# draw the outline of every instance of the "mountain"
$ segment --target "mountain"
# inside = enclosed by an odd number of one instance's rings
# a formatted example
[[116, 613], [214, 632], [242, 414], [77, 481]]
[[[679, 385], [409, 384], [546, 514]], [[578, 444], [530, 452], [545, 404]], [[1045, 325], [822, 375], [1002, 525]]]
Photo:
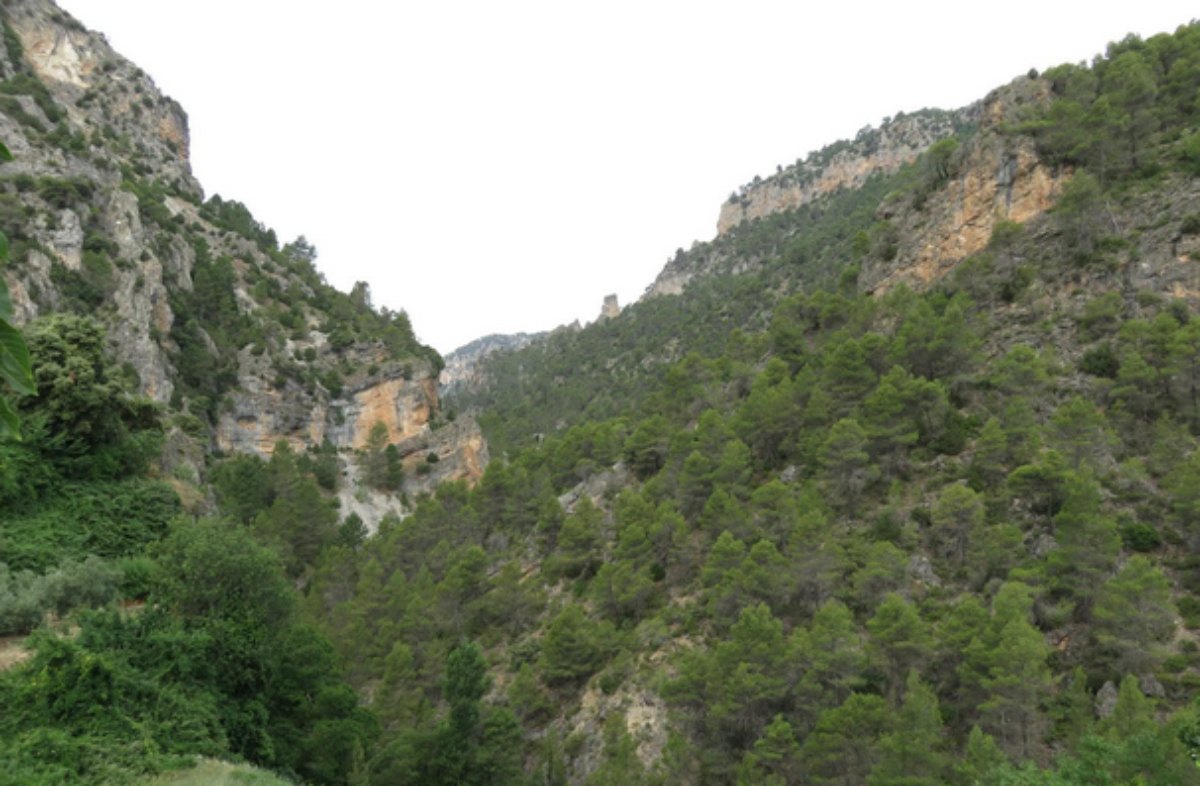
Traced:
[[12, 242], [4, 279], [13, 294], [39, 392], [12, 398], [22, 418], [22, 441], [0, 441], [0, 636], [0, 784], [143, 783], [198, 762], [196, 777], [243, 761], [295, 782], [329, 784], [989, 784], [1198, 783], [1200, 462], [1200, 25], [1114, 43], [1091, 63], [1028, 72], [962, 110], [905, 113], [740, 188], [721, 209], [717, 237], [677, 253], [639, 301], [595, 321], [536, 336], [486, 337], [450, 357], [445, 408], [435, 380], [443, 361], [416, 341], [406, 315], [372, 309], [366, 283], [345, 294], [326, 286], [303, 237], [283, 245], [238, 202], [203, 195], [187, 169], [186, 117], [136, 69], [46, 1], [4, 3], [0, 133], [16, 159], [0, 166], [0, 226]]
[[214, 196], [206, 200], [188, 165], [188, 123], [182, 107], [158, 91], [151, 78], [48, 1], [7, 4], [1, 135], [15, 155], [0, 171], [4, 183], [2, 227], [13, 243], [5, 274], [19, 324], [50, 312], [92, 314], [104, 324], [117, 361], [128, 369], [138, 393], [203, 422], [204, 436], [196, 450], [179, 450], [174, 457], [202, 476], [204, 451], [269, 455], [281, 440], [300, 451], [330, 443], [336, 451], [362, 450], [375, 423], [385, 424], [388, 444], [399, 445], [409, 476], [404, 489], [411, 494], [432, 489], [431, 479], [415, 472], [430, 450], [442, 459], [437, 477], [479, 477], [482, 443], [465, 420], [449, 431], [432, 431], [440, 404], [436, 379], [443, 363], [433, 350], [417, 343], [406, 314], [372, 310], [366, 283], [346, 295], [327, 285], [315, 266], [316, 250], [302, 238], [283, 244], [240, 203]]
[[486, 357], [496, 351], [518, 349], [543, 337], [546, 333], [517, 333], [515, 334], [493, 334], [479, 338], [454, 350], [445, 357], [445, 366], [442, 370], [439, 380], [443, 390], [450, 396], [460, 389], [470, 389], [478, 385], [477, 365]]

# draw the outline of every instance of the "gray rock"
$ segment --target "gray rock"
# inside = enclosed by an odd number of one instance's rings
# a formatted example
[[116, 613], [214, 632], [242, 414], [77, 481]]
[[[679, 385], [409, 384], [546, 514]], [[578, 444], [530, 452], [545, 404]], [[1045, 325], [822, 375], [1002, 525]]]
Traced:
[[1118, 690], [1112, 681], [1106, 681], [1096, 695], [1095, 702], [1095, 709], [1096, 715], [1100, 718], [1106, 718], [1110, 717], [1115, 709], [1118, 699]]
[[1166, 697], [1166, 690], [1160, 681], [1151, 673], [1143, 674], [1138, 677], [1140, 689], [1142, 690], [1143, 694], [1149, 697], [1161, 699]]
[[932, 587], [940, 587], [942, 583], [941, 579], [937, 576], [928, 557], [920, 554], [914, 554], [910, 559], [907, 568], [908, 575], [910, 579]]

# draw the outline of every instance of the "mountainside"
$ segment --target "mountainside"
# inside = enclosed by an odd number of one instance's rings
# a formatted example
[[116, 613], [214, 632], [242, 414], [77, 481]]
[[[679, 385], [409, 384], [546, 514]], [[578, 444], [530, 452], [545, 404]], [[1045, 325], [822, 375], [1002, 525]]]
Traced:
[[[281, 246], [274, 233], [257, 222], [243, 205], [216, 196], [206, 201], [189, 168], [187, 118], [180, 106], [160, 93], [147, 75], [46, 0], [7, 3], [1, 136], [13, 151], [15, 160], [0, 167], [0, 226], [14, 243], [5, 273], [19, 324], [46, 313], [70, 311], [95, 315], [105, 325], [116, 359], [130, 370], [139, 393], [207, 423], [206, 449], [269, 456], [280, 440], [301, 451], [327, 441], [339, 450], [363, 449], [373, 424], [384, 423], [388, 443], [437, 451], [451, 476], [475, 479], [480, 472], [480, 441], [462, 424], [453, 432], [430, 431], [440, 405], [436, 380], [442, 364], [434, 351], [417, 343], [406, 315], [372, 311], [365, 283], [348, 295], [331, 289], [314, 267], [317, 252], [301, 238]], [[427, 490], [433, 486], [411, 472], [407, 491]], [[404, 456], [410, 470], [425, 458], [410, 451]], [[193, 471], [204, 468], [191, 451]], [[448, 438], [467, 437], [461, 446]]]
[[[1092, 783], [1097, 776], [1191, 784], [1197, 773], [1184, 763], [1196, 685], [1192, 493], [1198, 432], [1192, 373], [1197, 350], [1200, 136], [1194, 99], [1200, 83], [1199, 28], [1192, 24], [1171, 35], [1114, 43], [1091, 67], [1063, 66], [1018, 78], [983, 98], [964, 121], [894, 167], [857, 165], [862, 178], [816, 190], [783, 185], [790, 172], [758, 181], [725, 207], [719, 237], [675, 255], [643, 298], [616, 318], [484, 359], [481, 388], [459, 397], [455, 406], [476, 407], [495, 447], [516, 457], [490, 469], [481, 489], [543, 474], [569, 512], [562, 524], [539, 519], [521, 559], [537, 548], [550, 613], [507, 647], [540, 652], [531, 665], [508, 665], [510, 703], [531, 713], [529, 721], [580, 746], [564, 756], [568, 780], [582, 782], [1008, 783], [1002, 762], [1025, 763], [1030, 783]], [[548, 708], [527, 680], [551, 690]], [[1119, 749], [1137, 736], [1144, 754]]]
[[[203, 196], [187, 170], [186, 117], [138, 71], [45, 0], [6, 1], [0, 131], [16, 159], [0, 165], [0, 227], [12, 242], [4, 276], [26, 339], [36, 394], [14, 395], [23, 440], [0, 440], [0, 636], [0, 785], [156, 783], [199, 760], [196, 776], [243, 761], [302, 784], [808, 784], [1046, 786], [1200, 784], [1200, 186], [1200, 25], [1112, 44], [1088, 66], [1066, 65], [1014, 79], [965, 110], [902, 115], [735, 192], [714, 239], [676, 254], [640, 302], [540, 336], [486, 336], [443, 361], [417, 342], [406, 315], [371, 309], [367, 284], [342, 294], [325, 285], [304, 238], [283, 245], [238, 202]], [[454, 391], [443, 408], [437, 375]]]
[[545, 333], [519, 333], [515, 334], [493, 334], [479, 338], [456, 349], [445, 357], [445, 365], [440, 374], [439, 383], [448, 396], [460, 391], [476, 388], [480, 382], [477, 367], [484, 358], [497, 351], [518, 349], [545, 336]]

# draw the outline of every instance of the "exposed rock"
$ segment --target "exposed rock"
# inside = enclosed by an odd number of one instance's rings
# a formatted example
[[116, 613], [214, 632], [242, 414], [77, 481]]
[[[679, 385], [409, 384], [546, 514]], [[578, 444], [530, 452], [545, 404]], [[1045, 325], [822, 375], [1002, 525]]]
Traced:
[[1106, 681], [1096, 695], [1095, 700], [1095, 709], [1096, 715], [1100, 718], [1107, 718], [1111, 716], [1118, 702], [1118, 690], [1112, 681]]
[[1042, 559], [1050, 552], [1058, 548], [1058, 544], [1055, 538], [1048, 533], [1041, 533], [1034, 541], [1030, 550], [1032, 556], [1038, 559]]
[[1166, 690], [1160, 681], [1151, 673], [1138, 675], [1139, 686], [1143, 694], [1149, 697], [1160, 699], [1166, 698]]
[[636, 753], [643, 766], [649, 768], [661, 760], [662, 753], [667, 741], [667, 707], [661, 697], [649, 691], [637, 689], [619, 691], [612, 695], [606, 695], [595, 687], [590, 687], [581, 698], [578, 711], [566, 723], [565, 732], [577, 734], [582, 738], [583, 746], [570, 762], [572, 781], [581, 783], [601, 765], [604, 747], [602, 730], [607, 719], [616, 714], [623, 719], [626, 730], [636, 746]]
[[338, 491], [339, 515], [344, 518], [352, 514], [358, 515], [369, 535], [377, 532], [380, 524], [387, 515], [401, 516], [404, 512], [398, 499], [393, 495], [373, 490], [361, 480], [358, 462], [353, 460], [343, 461], [342, 481]]
[[436, 382], [431, 375], [414, 379], [397, 378], [385, 379], [354, 392], [347, 402], [337, 401], [332, 405], [343, 409], [344, 425], [330, 427], [328, 436], [334, 445], [360, 449], [366, 446], [371, 429], [379, 422], [387, 428], [388, 444], [399, 444], [411, 439], [426, 430], [432, 414], [438, 409], [438, 394]]
[[820, 151], [811, 153], [804, 159], [768, 178], [758, 179], [740, 189], [722, 206], [718, 221], [718, 235], [725, 233], [741, 222], [796, 208], [837, 190], [860, 187], [871, 175], [892, 173], [914, 160], [933, 143], [958, 131], [974, 112], [974, 106], [957, 112], [926, 110], [884, 121], [878, 129], [870, 127], [862, 129], [852, 141], [839, 142]]
[[984, 100], [979, 131], [964, 143], [956, 175], [927, 199], [920, 209], [893, 207], [885, 203], [879, 216], [896, 224], [900, 240], [893, 260], [868, 260], [860, 272], [859, 285], [866, 290], [880, 294], [902, 282], [919, 289], [937, 281], [961, 261], [987, 247], [996, 223], [1002, 220], [1023, 223], [1047, 211], [1054, 204], [1069, 173], [1052, 169], [1038, 158], [1032, 139], [1004, 132], [1007, 125], [1015, 122], [1027, 107], [1050, 100], [1047, 82], [1022, 77], [1008, 86], [994, 91]]
[[112, 49], [102, 35], [91, 32], [47, 0], [12, 0], [5, 5], [6, 20], [20, 39], [29, 68], [46, 85], [54, 99], [66, 109], [70, 125], [100, 128], [108, 125], [118, 134], [125, 134], [135, 149], [144, 150], [164, 179], [175, 180], [186, 190], [199, 195], [201, 190], [192, 176], [188, 164], [188, 132], [186, 115], [177, 103], [161, 94], [147, 75]]
[[[297, 451], [328, 441], [347, 452], [361, 449], [377, 422], [387, 427], [387, 441], [402, 448], [413, 492], [428, 490], [442, 478], [477, 480], [487, 461], [487, 448], [473, 419], [434, 432], [431, 426], [440, 406], [432, 364], [422, 358], [396, 358], [380, 341], [340, 342], [336, 352], [319, 329], [327, 316], [307, 305], [317, 297], [312, 281], [281, 263], [275, 242], [216, 222], [201, 206], [202, 190], [190, 172], [187, 117], [177, 103], [161, 94], [148, 76], [48, 0], [8, 0], [2, 12], [25, 52], [23, 61], [4, 50], [0, 65], [6, 78], [24, 72], [43, 82], [49, 96], [14, 95], [25, 116], [0, 114], [0, 132], [17, 159], [0, 165], [4, 193], [18, 200], [29, 223], [22, 230], [27, 239], [4, 272], [19, 324], [71, 304], [72, 295], [62, 283], [73, 275], [85, 279], [101, 268], [104, 301], [92, 315], [105, 324], [116, 359], [137, 378], [139, 392], [165, 404], [178, 398], [180, 349], [175, 338], [177, 295], [191, 292], [198, 254], [230, 264], [236, 277], [232, 293], [239, 315], [253, 320], [255, 340], [236, 349], [236, 384], [195, 413], [216, 411], [210, 447], [268, 457], [281, 440]], [[199, 474], [204, 461], [184, 443], [197, 434], [171, 436], [163, 461], [168, 471]], [[192, 335], [216, 358], [221, 354], [217, 344], [198, 322]], [[286, 333], [274, 320], [280, 303], [294, 310]], [[58, 125], [69, 141], [47, 143], [45, 130]], [[431, 452], [440, 458], [436, 465], [419, 466]], [[369, 525], [380, 516], [360, 514]], [[33, 184], [14, 188], [17, 178]], [[366, 513], [382, 507], [371, 502]]]
[[582, 498], [586, 496], [594, 502], [598, 502], [606, 493], [626, 487], [630, 483], [631, 475], [623, 463], [618, 463], [609, 469], [593, 474], [559, 497], [559, 502], [568, 513], [573, 512], [576, 506]]
[[940, 587], [942, 582], [935, 572], [929, 558], [920, 554], [914, 554], [910, 559], [907, 568], [908, 578], [930, 587]]
[[621, 313], [621, 309], [618, 300], [617, 294], [610, 294], [605, 296], [599, 319], [604, 320], [615, 318]]
[[[403, 461], [405, 475], [404, 492], [410, 494], [430, 493], [443, 482], [463, 480], [473, 485], [482, 475], [489, 460], [487, 444], [475, 420], [469, 416], [461, 416], [452, 423], [424, 431], [418, 436], [396, 445]], [[436, 461], [431, 461], [430, 456], [437, 456]]]

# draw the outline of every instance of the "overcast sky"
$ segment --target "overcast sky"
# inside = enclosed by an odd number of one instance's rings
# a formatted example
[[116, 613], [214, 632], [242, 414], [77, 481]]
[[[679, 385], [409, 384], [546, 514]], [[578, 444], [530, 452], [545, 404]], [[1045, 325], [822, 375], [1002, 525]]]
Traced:
[[540, 330], [598, 315], [605, 294], [617, 292], [623, 305], [638, 297], [676, 248], [713, 237], [720, 204], [739, 185], [899, 111], [965, 105], [1029, 69], [1089, 59], [1114, 38], [1172, 30], [1197, 14], [1192, 2], [1082, 3], [1016, 0], [986, 5], [957, 2], [716, 2], [469, 0], [464, 2], [239, 0], [58, 0], [62, 6], [149, 73], [189, 113], [193, 169], [207, 193], [240, 200], [285, 241], [303, 233], [319, 250], [318, 268], [340, 289], [368, 280], [375, 304], [408, 311], [420, 338], [445, 352], [486, 333]]

